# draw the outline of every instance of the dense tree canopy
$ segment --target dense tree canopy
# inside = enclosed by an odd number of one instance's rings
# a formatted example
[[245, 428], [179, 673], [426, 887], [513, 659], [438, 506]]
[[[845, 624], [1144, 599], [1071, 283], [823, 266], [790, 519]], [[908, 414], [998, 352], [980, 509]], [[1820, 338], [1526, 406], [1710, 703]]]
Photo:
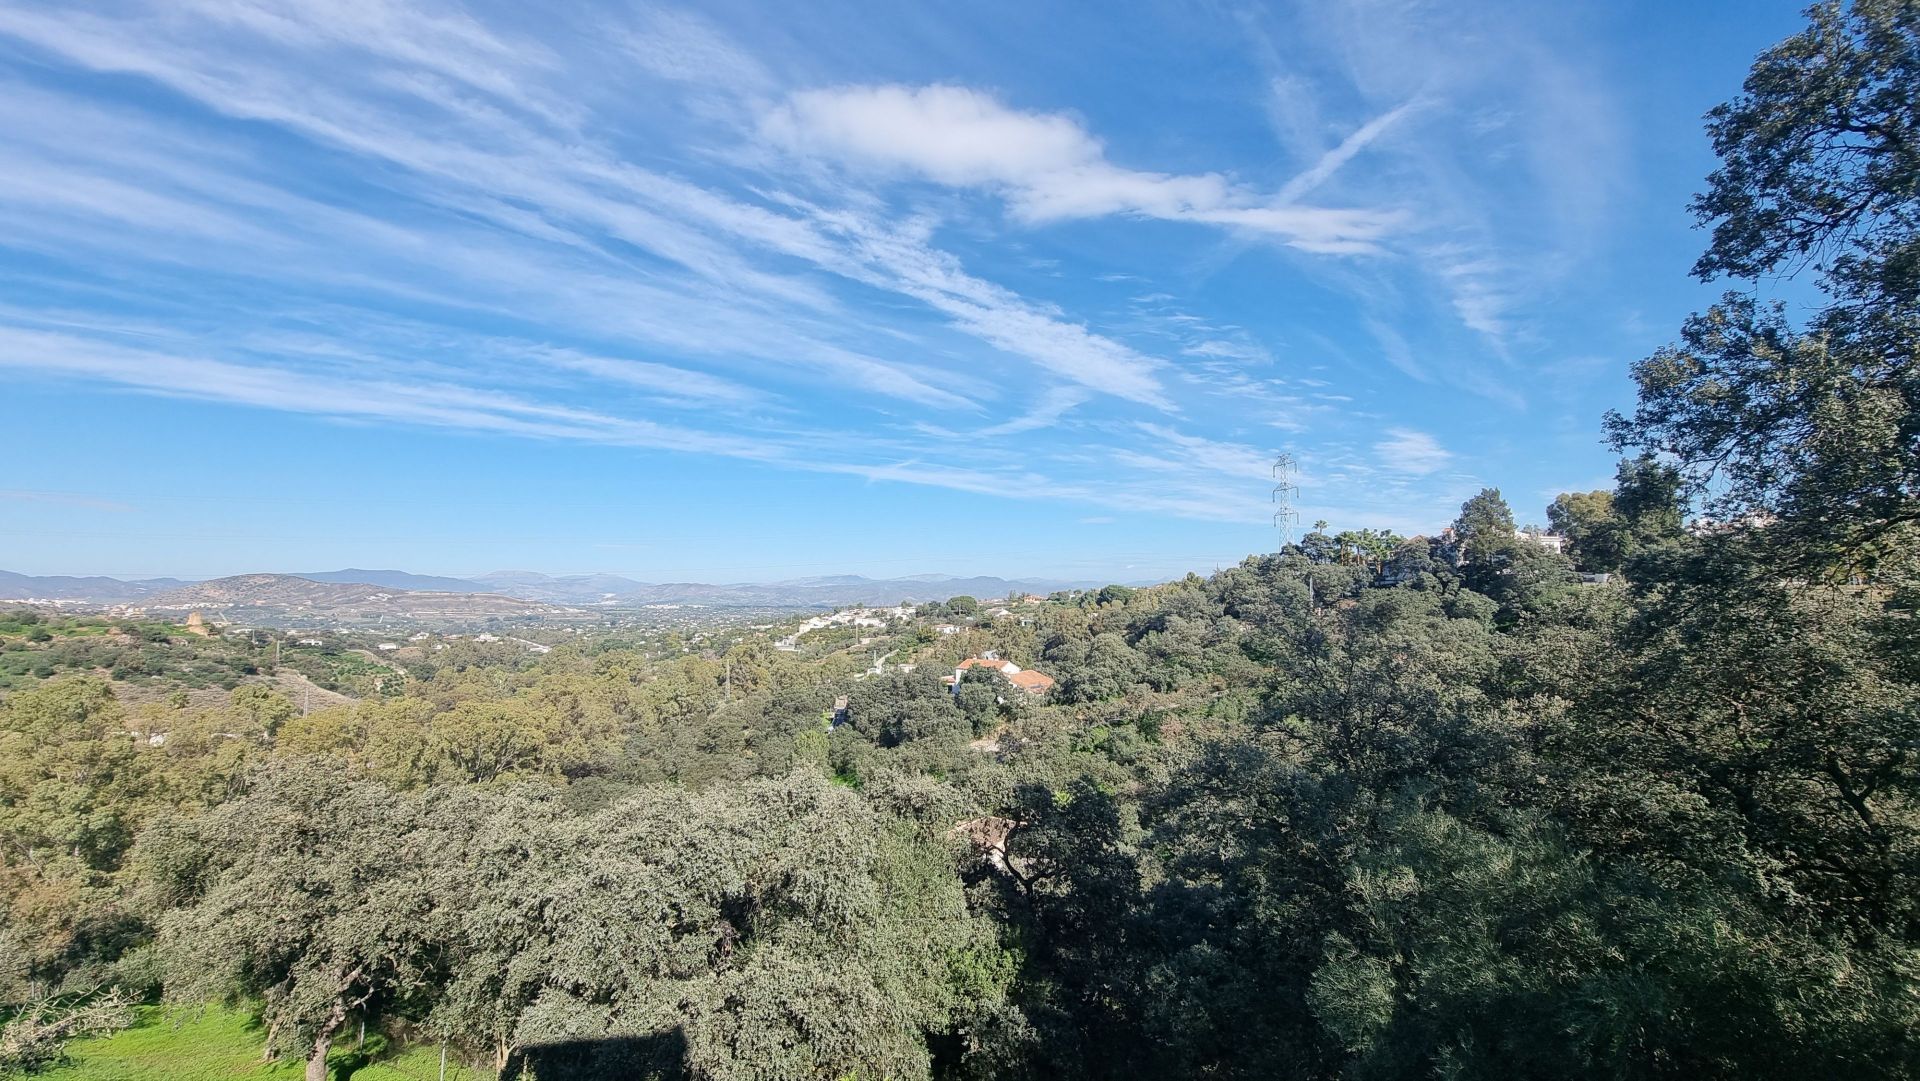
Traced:
[[[324, 1077], [329, 1049], [358, 1021], [509, 1075], [784, 1078], [1904, 1078], [1920, 1074], [1920, 583], [1914, 119], [1920, 13], [1898, 0], [1815, 7], [1809, 29], [1760, 58], [1742, 94], [1709, 120], [1721, 164], [1695, 207], [1713, 235], [1698, 272], [1760, 281], [1813, 265], [1822, 300], [1807, 318], [1736, 292], [1635, 368], [1639, 406], [1606, 424], [1623, 457], [1612, 490], [1563, 494], [1546, 512], [1570, 553], [1523, 532], [1497, 488], [1466, 500], [1450, 533], [1428, 539], [1318, 525], [1297, 543], [1201, 579], [1068, 593], [995, 611], [961, 596], [882, 627], [802, 638], [798, 622], [725, 642], [580, 640], [537, 658], [462, 652], [339, 705], [300, 711], [256, 675], [173, 666], [174, 694], [137, 702], [115, 668], [147, 656], [135, 635], [97, 652], [64, 644], [38, 615], [2, 623], [12, 690], [0, 704], [0, 998], [36, 1031], [106, 987], [193, 1003], [231, 998], [259, 1012], [266, 1046]], [[1056, 681], [1019, 683], [964, 658], [990, 655]]]

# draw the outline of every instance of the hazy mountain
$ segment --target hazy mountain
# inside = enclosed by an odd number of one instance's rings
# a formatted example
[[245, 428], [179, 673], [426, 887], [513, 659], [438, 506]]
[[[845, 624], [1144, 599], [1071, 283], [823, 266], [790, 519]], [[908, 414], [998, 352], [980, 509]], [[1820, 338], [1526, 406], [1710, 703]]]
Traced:
[[31, 576], [0, 570], [0, 598], [12, 600], [65, 600], [107, 604], [136, 602], [155, 593], [187, 585], [187, 581], [171, 578], [124, 580], [101, 576]]
[[317, 572], [294, 572], [294, 576], [319, 582], [372, 585], [395, 589], [469, 593], [490, 592], [488, 586], [476, 580], [419, 574], [390, 569], [351, 569]]
[[854, 604], [885, 604], [942, 600], [962, 593], [980, 598], [1003, 597], [1015, 592], [1044, 594], [1069, 588], [1096, 588], [1105, 582], [1044, 579], [1007, 579], [986, 576], [966, 577], [930, 574], [890, 579], [874, 579], [856, 575], [817, 576], [766, 583], [646, 583], [611, 574], [552, 576], [522, 571], [505, 571], [476, 576], [473, 580], [508, 596], [566, 604], [620, 606], [670, 603], [719, 606], [814, 607]]
[[559, 603], [603, 604], [609, 597], [622, 598], [653, 588], [647, 584], [613, 574], [584, 574], [552, 576], [530, 571], [496, 571], [471, 579], [482, 587], [510, 596]]
[[342, 623], [392, 621], [403, 623], [470, 623], [492, 618], [559, 618], [573, 613], [557, 606], [481, 592], [404, 591], [370, 584], [322, 582], [299, 576], [272, 574], [245, 574], [196, 583], [145, 597], [140, 602], [153, 612], [195, 610], [233, 622], [272, 624]]
[[[814, 576], [767, 583], [650, 583], [605, 573], [554, 576], [528, 571], [498, 571], [466, 578], [424, 575], [397, 570], [350, 569], [299, 574], [247, 574], [193, 584], [172, 578], [126, 581], [107, 577], [31, 576], [0, 572], [0, 598], [80, 601], [101, 604], [131, 603], [221, 610], [278, 611], [318, 619], [331, 612], [368, 613], [367, 619], [411, 610], [534, 615], [553, 605], [616, 608], [656, 604], [788, 608], [932, 601], [963, 594], [984, 600], [1019, 593], [1047, 594], [1058, 590], [1100, 587], [1104, 581], [925, 574], [883, 580], [854, 575]], [[403, 593], [433, 596], [439, 600], [394, 599]], [[250, 614], [247, 621], [285, 621], [270, 615]], [[492, 598], [456, 603], [454, 597]], [[467, 615], [436, 618], [477, 618]]]

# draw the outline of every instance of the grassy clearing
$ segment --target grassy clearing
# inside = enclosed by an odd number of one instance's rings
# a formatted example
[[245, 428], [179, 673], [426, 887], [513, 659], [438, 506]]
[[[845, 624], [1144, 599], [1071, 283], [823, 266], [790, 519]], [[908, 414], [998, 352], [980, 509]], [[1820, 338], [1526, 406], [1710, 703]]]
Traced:
[[[106, 1037], [77, 1041], [70, 1049], [72, 1063], [42, 1075], [40, 1081], [289, 1081], [302, 1075], [300, 1062], [262, 1062], [263, 1033], [245, 1013], [213, 1007], [189, 1011], [144, 1007], [133, 1027]], [[330, 1057], [334, 1081], [439, 1081], [438, 1051], [433, 1048], [414, 1048], [373, 1063], [359, 1066], [349, 1039], [345, 1048]], [[493, 1081], [494, 1074], [448, 1062], [448, 1081]]]

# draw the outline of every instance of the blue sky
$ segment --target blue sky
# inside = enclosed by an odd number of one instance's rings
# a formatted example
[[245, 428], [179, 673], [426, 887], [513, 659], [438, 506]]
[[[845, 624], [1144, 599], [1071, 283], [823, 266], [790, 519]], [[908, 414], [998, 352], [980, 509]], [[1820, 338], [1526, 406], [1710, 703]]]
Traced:
[[1210, 569], [1272, 546], [1269, 462], [1283, 450], [1301, 461], [1301, 518], [1414, 532], [1438, 528], [1481, 485], [1502, 487], [1523, 520], [1539, 521], [1553, 492], [1609, 482], [1599, 415], [1631, 400], [1626, 371], [1715, 291], [1684, 277], [1703, 240], [1684, 208], [1712, 164], [1699, 116], [1735, 91], [1753, 55], [1800, 24], [1793, 3], [838, 4], [560, 5], [198, 0], [83, 5], [0, 2], [0, 410], [13, 452], [0, 492], [0, 568], [36, 573], [184, 574], [388, 565], [435, 573], [610, 570], [652, 580], [750, 580], [838, 572], [1051, 574], [1132, 580]]

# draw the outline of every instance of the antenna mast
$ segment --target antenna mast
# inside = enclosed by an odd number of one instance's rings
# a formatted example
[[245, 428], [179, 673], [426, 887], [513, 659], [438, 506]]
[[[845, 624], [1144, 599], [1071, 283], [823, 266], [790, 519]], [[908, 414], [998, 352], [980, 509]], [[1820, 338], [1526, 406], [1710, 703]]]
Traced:
[[1271, 471], [1274, 482], [1270, 498], [1276, 508], [1273, 515], [1273, 523], [1278, 535], [1278, 550], [1282, 551], [1292, 542], [1299, 520], [1299, 514], [1292, 504], [1301, 491], [1297, 483], [1298, 467], [1296, 458], [1291, 453], [1282, 453], [1275, 461]]

